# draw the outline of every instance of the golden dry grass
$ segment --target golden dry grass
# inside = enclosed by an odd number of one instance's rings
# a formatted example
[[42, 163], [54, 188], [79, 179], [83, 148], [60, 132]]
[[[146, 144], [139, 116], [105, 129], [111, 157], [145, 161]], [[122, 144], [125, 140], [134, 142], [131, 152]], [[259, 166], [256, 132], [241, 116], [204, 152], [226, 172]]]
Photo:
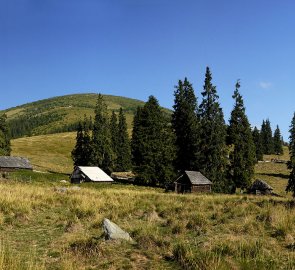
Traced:
[[[41, 185], [33, 183], [19, 181], [5, 180], [0, 182], [0, 218], [2, 249], [11, 250], [11, 254], [19, 254], [19, 260], [30, 262], [34, 270], [40, 266], [46, 269], [294, 269], [295, 265], [294, 249], [295, 245], [295, 212], [294, 203], [288, 199], [279, 198], [231, 195], [181, 195], [166, 193], [159, 189], [119, 185], [100, 185], [90, 184], [82, 185], [80, 190], [59, 191], [52, 186], [61, 186], [58, 181], [50, 180], [50, 185], [45, 182]], [[103, 218], [109, 218], [131, 234], [135, 243], [104, 241], [102, 223]], [[33, 247], [35, 254], [28, 250], [28, 246]], [[9, 258], [3, 259], [9, 262]]]

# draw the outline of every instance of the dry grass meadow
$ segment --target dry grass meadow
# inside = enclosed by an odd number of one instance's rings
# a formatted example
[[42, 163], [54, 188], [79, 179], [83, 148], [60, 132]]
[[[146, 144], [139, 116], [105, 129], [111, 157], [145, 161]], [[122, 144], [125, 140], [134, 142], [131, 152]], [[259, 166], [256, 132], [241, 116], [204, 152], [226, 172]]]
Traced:
[[[149, 188], [118, 184], [102, 185], [89, 183], [80, 185], [80, 190], [71, 189], [70, 183], [61, 183], [60, 180], [68, 180], [68, 175], [55, 173], [21, 172], [11, 173], [7, 178], [0, 181], [1, 194], [0, 199], [0, 269], [221, 269], [295, 269], [295, 204], [290, 195], [286, 195], [284, 191], [287, 183], [288, 171], [285, 164], [280, 164], [267, 162], [256, 165], [256, 178], [260, 178], [270, 183], [281, 197], [253, 196], [244, 194], [230, 195], [200, 195], [196, 194], [180, 195], [172, 193], [166, 193], [161, 189]], [[14, 155], [26, 155], [31, 159], [36, 169], [64, 173], [70, 172], [72, 166], [69, 153], [74, 142], [75, 134], [71, 133], [18, 139], [12, 142]], [[109, 218], [131, 234], [134, 242], [116, 241], [106, 241], [103, 236], [102, 223], [103, 218]], [[68, 187], [66, 191], [61, 191], [58, 187]]]
[[[115, 184], [111, 186], [90, 184], [81, 185], [81, 190], [68, 189], [65, 193], [56, 188], [61, 186], [60, 180], [64, 179], [63, 175], [18, 172], [10, 175], [8, 179], [3, 179], [0, 184], [1, 193], [0, 204], [1, 247], [0, 252], [0, 269], [295, 269], [295, 202], [287, 198], [258, 197], [246, 195], [179, 195], [165, 192], [159, 189], [147, 188]], [[104, 241], [102, 221], [106, 216], [131, 234], [134, 243], [115, 241]]]

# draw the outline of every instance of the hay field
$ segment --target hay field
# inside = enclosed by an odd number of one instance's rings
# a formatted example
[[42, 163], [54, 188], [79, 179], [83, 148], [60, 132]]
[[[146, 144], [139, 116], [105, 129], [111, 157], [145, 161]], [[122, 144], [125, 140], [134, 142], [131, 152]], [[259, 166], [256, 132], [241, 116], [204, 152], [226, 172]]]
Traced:
[[[90, 184], [80, 185], [81, 189], [62, 192], [56, 187], [71, 186], [60, 182], [64, 175], [19, 172], [10, 175], [9, 179], [0, 181], [0, 222], [1, 230], [0, 269], [295, 269], [295, 203], [287, 198], [258, 197], [245, 195], [179, 195], [165, 192], [160, 189], [148, 188], [115, 184], [111, 186]], [[135, 243], [104, 241], [102, 223], [103, 218], [109, 218], [131, 234]]]

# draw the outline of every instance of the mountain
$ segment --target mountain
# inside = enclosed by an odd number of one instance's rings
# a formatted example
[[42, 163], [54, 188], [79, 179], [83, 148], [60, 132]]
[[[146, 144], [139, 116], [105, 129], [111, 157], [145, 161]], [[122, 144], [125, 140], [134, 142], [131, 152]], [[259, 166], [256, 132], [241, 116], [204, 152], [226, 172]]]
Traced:
[[[77, 94], [55, 97], [34, 102], [8, 109], [4, 111], [7, 115], [9, 124], [11, 131], [12, 138], [18, 138], [26, 136], [40, 135], [58, 133], [62, 132], [75, 131], [79, 120], [83, 120], [84, 116], [85, 115], [94, 117], [94, 110], [98, 94], [89, 93], [87, 94]], [[138, 106], [143, 106], [145, 102], [138, 100], [124, 97], [107, 95], [103, 95], [106, 103], [110, 112], [113, 110], [116, 112], [122, 107], [125, 113], [129, 130], [131, 129], [134, 112]]]

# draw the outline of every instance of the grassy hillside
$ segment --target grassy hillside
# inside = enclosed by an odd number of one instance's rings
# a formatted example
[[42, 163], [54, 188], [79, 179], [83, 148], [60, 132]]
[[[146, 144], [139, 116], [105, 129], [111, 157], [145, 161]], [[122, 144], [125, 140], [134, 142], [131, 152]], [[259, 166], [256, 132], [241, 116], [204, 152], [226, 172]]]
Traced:
[[[94, 110], [97, 98], [97, 94], [77, 94], [73, 95], [69, 95], [51, 98], [30, 103], [9, 109], [5, 111], [8, 117], [8, 121], [11, 127], [13, 137], [21, 137], [25, 135], [33, 135], [57, 133], [58, 132], [75, 130], [76, 125], [78, 121], [84, 118], [84, 113], [88, 116], [94, 116]], [[118, 96], [104, 95], [104, 98], [109, 110], [113, 110], [117, 112], [122, 107], [126, 115], [128, 127], [131, 128], [134, 112], [138, 106], [142, 106], [145, 102], [137, 100]]]
[[[294, 202], [284, 198], [274, 198], [261, 196], [217, 195], [179, 195], [171, 193], [165, 193], [161, 190], [133, 186], [88, 184], [82, 185], [80, 190], [69, 189], [65, 192], [59, 191], [61, 176], [55, 174], [27, 173], [19, 172], [10, 175], [8, 180], [0, 181], [1, 196], [0, 201], [0, 225], [1, 229], [0, 264], [1, 269], [163, 269], [273, 269], [295, 269], [295, 213]], [[103, 218], [109, 218], [131, 234], [134, 242], [104, 241], [102, 222]]]
[[64, 173], [70, 173], [73, 168], [73, 163], [71, 157], [71, 152], [75, 144], [76, 132], [69, 132], [68, 133], [64, 133], [27, 137], [11, 140], [12, 148], [12, 156], [20, 156], [27, 157], [31, 162], [35, 170], [46, 171]]
[[263, 180], [270, 184], [274, 189], [275, 192], [281, 195], [285, 196], [286, 194], [285, 189], [288, 181], [289, 171], [287, 168], [286, 164], [269, 162], [272, 159], [276, 158], [287, 161], [289, 160], [289, 154], [288, 147], [284, 147], [283, 150], [284, 150], [284, 154], [280, 156], [274, 155], [265, 155], [264, 157], [264, 161], [268, 161], [266, 162], [258, 163], [255, 167], [255, 177]]

